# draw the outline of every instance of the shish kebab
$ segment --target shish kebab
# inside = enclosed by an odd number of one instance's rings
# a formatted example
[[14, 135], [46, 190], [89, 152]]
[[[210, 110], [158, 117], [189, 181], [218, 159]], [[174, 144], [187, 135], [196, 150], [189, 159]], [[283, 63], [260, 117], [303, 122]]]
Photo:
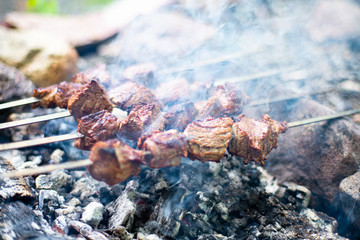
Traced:
[[[81, 163], [89, 166], [89, 172], [96, 179], [104, 181], [111, 185], [118, 183], [140, 172], [140, 164], [145, 164], [152, 168], [158, 168], [174, 166], [179, 166], [182, 156], [188, 156], [192, 159], [197, 159], [203, 162], [210, 161], [219, 161], [225, 154], [227, 150], [232, 154], [243, 158], [246, 163], [252, 160], [263, 164], [266, 156], [272, 149], [277, 147], [278, 134], [286, 131], [287, 127], [292, 127], [304, 124], [303, 122], [289, 124], [276, 122], [266, 115], [260, 121], [248, 119], [244, 116], [238, 117], [238, 121], [234, 123], [230, 117], [208, 118], [194, 121], [186, 126], [184, 133], [179, 133], [173, 129], [163, 132], [158, 130], [145, 134], [142, 127], [146, 121], [139, 124], [132, 121], [144, 113], [151, 118], [156, 115], [159, 111], [155, 105], [144, 103], [132, 108], [128, 116], [136, 117], [133, 119], [129, 118], [119, 121], [115, 118], [106, 109], [93, 114], [78, 118], [80, 129], [85, 129], [85, 137], [77, 143], [79, 147], [86, 148], [92, 147], [89, 160]], [[90, 132], [100, 124], [105, 122], [109, 123], [95, 129], [99, 132], [108, 132], [117, 128], [130, 134], [130, 139], [135, 140], [140, 136], [136, 144], [140, 150], [136, 150], [121, 140], [117, 139], [93, 142]], [[209, 105], [214, 112], [212, 101], [207, 101], [204, 105]], [[80, 102], [85, 97], [80, 94], [75, 97]], [[78, 103], [76, 106], [85, 111], [87, 108]], [[92, 79], [87, 86], [97, 86]], [[106, 131], [102, 131], [104, 126], [111, 127]], [[114, 133], [104, 135], [109, 139]], [[321, 119], [312, 119], [312, 121], [320, 121]], [[97, 97], [104, 97], [100, 93]], [[151, 121], [150, 125], [157, 121]], [[220, 106], [221, 112], [224, 110]], [[115, 126], [125, 126], [125, 128]]]

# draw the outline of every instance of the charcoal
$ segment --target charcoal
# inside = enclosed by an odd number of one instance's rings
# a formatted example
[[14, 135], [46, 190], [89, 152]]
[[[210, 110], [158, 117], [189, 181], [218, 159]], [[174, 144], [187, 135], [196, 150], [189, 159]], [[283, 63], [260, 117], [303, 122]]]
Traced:
[[90, 240], [108, 240], [108, 238], [104, 234], [93, 230], [91, 226], [79, 221], [70, 221], [69, 223], [69, 227], [74, 229], [87, 239]]
[[52, 225], [52, 229], [57, 232], [58, 232], [63, 235], [67, 234], [69, 230], [67, 220], [65, 216], [58, 216], [54, 221]]
[[63, 170], [57, 170], [59, 171], [54, 171], [47, 175], [42, 174], [38, 176], [35, 180], [37, 190], [38, 189], [40, 189], [55, 190], [59, 192], [67, 192], [68, 189], [71, 189], [73, 182], [73, 181], [72, 177]]
[[96, 228], [103, 218], [103, 213], [104, 207], [101, 203], [95, 202], [91, 202], [85, 207], [85, 211], [83, 212], [81, 220], [86, 223], [95, 228]]

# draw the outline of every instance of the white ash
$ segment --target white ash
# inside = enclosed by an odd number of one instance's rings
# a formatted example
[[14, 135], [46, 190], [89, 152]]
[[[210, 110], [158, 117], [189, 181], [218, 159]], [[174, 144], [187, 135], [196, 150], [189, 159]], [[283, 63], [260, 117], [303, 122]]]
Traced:
[[39, 189], [44, 189], [62, 191], [66, 191], [66, 188], [70, 188], [72, 186], [73, 182], [73, 178], [63, 170], [58, 170], [45, 175], [46, 174], [39, 175], [35, 180], [36, 188]]
[[103, 218], [103, 215], [104, 207], [101, 203], [97, 202], [90, 202], [85, 208], [84, 212], [83, 212], [81, 220], [86, 223], [95, 228], [97, 227]]
[[59, 149], [57, 149], [53, 151], [50, 156], [50, 160], [53, 164], [57, 164], [61, 163], [65, 154], [65, 152]]

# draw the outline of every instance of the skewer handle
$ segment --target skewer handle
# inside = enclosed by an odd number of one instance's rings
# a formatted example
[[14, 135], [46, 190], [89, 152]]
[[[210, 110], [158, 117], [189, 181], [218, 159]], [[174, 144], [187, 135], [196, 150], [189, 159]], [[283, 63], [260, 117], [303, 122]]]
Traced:
[[0, 144], [0, 151], [3, 151], [17, 149], [35, 146], [64, 141], [77, 139], [78, 138], [82, 138], [83, 136], [82, 134], [78, 133], [70, 133], [72, 134], [67, 134], [42, 138], [15, 142], [10, 143]]
[[13, 171], [0, 175], [0, 179], [9, 178], [16, 178], [26, 176], [36, 175], [62, 169], [71, 169], [83, 167], [91, 165], [93, 163], [88, 159], [85, 160], [75, 161], [63, 163], [62, 164], [50, 165], [43, 166], [29, 169], [25, 169]]
[[288, 123], [288, 126], [289, 128], [301, 126], [305, 125], [319, 122], [329, 120], [335, 119], [355, 114], [360, 113], [360, 109], [352, 109], [354, 110], [350, 110], [328, 115], [317, 117], [292, 122]]
[[0, 110], [1, 110], [14, 107], [25, 105], [38, 102], [41, 100], [39, 99], [34, 97], [30, 97], [28, 98], [22, 99], [5, 103], [0, 104]]
[[10, 122], [0, 123], [0, 130], [8, 128], [16, 127], [44, 121], [48, 121], [50, 120], [62, 118], [71, 116], [70, 112], [68, 111], [62, 111], [64, 112], [59, 112], [51, 114], [41, 116], [25, 119], [14, 121]]

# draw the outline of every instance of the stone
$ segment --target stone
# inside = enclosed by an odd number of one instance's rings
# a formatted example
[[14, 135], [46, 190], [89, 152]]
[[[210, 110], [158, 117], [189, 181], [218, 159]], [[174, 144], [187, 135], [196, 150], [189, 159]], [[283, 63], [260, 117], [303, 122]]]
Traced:
[[77, 58], [78, 58], [76, 50], [65, 41], [60, 38], [57, 38], [45, 32], [32, 30], [27, 31], [8, 29], [0, 26], [0, 61], [6, 64], [17, 68], [26, 76], [38, 87], [44, 87], [67, 80], [77, 71], [76, 64]]
[[360, 26], [356, 23], [360, 21], [360, 8], [358, 4], [353, 1], [343, 0], [332, 0], [328, 1], [318, 1], [312, 12], [306, 27], [312, 39], [316, 41], [321, 42], [332, 40], [342, 40], [354, 37], [360, 36]]
[[136, 205], [134, 201], [135, 191], [138, 187], [138, 183], [132, 180], [133, 181], [128, 182], [125, 189], [121, 195], [111, 204], [107, 208], [110, 216], [109, 221], [109, 228], [114, 229], [120, 226], [124, 226], [128, 229], [130, 229], [133, 223], [134, 215], [136, 211]]
[[101, 203], [97, 202], [90, 202], [85, 208], [84, 212], [83, 212], [81, 220], [86, 223], [95, 228], [97, 227], [103, 218], [103, 215], [104, 207]]
[[[360, 128], [351, 122], [345, 119], [336, 119], [338, 120], [317, 123], [289, 129], [285, 134], [279, 136], [279, 147], [268, 155], [268, 160], [266, 163], [266, 169], [271, 175], [275, 176], [280, 183], [289, 182], [293, 182], [306, 187], [312, 192], [312, 196], [311, 207], [322, 209], [328, 205], [323, 202], [332, 203], [339, 190], [339, 185], [342, 180], [356, 172], [360, 164], [360, 147], [358, 143], [360, 140]], [[334, 111], [312, 100], [298, 100], [289, 107], [287, 111], [270, 113], [270, 116], [276, 116], [277, 119], [285, 119], [290, 122], [296, 120], [325, 115], [332, 113]]]

